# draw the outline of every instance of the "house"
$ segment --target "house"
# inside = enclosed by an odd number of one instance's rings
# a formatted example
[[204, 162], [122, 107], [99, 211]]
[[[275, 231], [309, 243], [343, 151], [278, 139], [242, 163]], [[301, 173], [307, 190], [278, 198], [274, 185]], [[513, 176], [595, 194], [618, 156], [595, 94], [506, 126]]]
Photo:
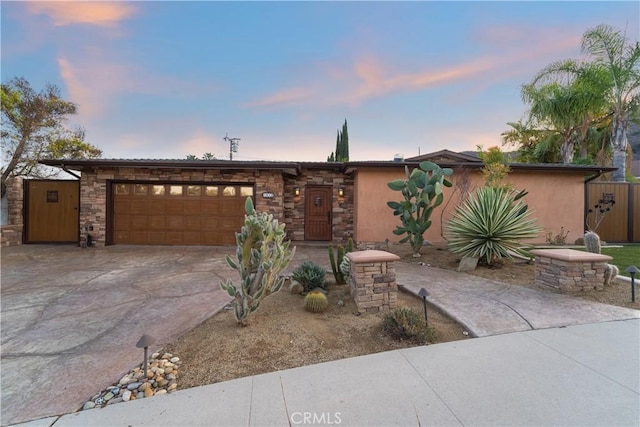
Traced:
[[[343, 242], [351, 237], [362, 246], [398, 241], [400, 237], [391, 233], [399, 222], [385, 202], [399, 199], [401, 195], [388, 189], [387, 182], [405, 177], [405, 168], [416, 168], [420, 161], [428, 160], [454, 169], [452, 188], [445, 189], [445, 202], [432, 215], [433, 225], [424, 236], [429, 242], [443, 241], [442, 226], [465, 195], [482, 185], [481, 169], [483, 164], [477, 157], [444, 150], [400, 161], [358, 161], [342, 163], [203, 160], [140, 160], [104, 159], [42, 160], [43, 164], [61, 168], [77, 179], [65, 188], [59, 186], [60, 181], [26, 181], [24, 195], [24, 242], [77, 242], [89, 238], [97, 245], [131, 244], [168, 245], [227, 245], [235, 243], [235, 233], [243, 223], [245, 197], [253, 197], [256, 210], [269, 212], [286, 225], [288, 238], [294, 241]], [[526, 200], [544, 231], [537, 240], [543, 242], [547, 232], [558, 233], [561, 227], [569, 232], [568, 242], [582, 236], [584, 228], [585, 181], [613, 169], [601, 166], [512, 164], [508, 180], [515, 188], [529, 191]], [[59, 218], [65, 218], [65, 228]]]

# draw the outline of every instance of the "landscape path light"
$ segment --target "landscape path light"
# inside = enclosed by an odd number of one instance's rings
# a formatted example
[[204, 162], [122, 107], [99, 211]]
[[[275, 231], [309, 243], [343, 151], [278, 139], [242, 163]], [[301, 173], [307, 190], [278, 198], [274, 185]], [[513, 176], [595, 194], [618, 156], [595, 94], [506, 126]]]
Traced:
[[424, 310], [424, 314], [426, 327], [428, 327], [427, 309], [427, 305], [426, 298], [429, 295], [426, 289], [424, 287], [422, 288], [421, 288], [418, 294], [423, 300]]
[[138, 348], [143, 348], [144, 350], [143, 368], [144, 372], [144, 378], [147, 379], [147, 361], [148, 347], [155, 342], [155, 338], [149, 335], [145, 334], [137, 341], [136, 346]]
[[631, 284], [632, 298], [632, 302], [635, 302], [635, 274], [640, 272], [640, 269], [633, 265], [631, 265], [625, 269], [625, 272], [629, 273], [631, 277]]

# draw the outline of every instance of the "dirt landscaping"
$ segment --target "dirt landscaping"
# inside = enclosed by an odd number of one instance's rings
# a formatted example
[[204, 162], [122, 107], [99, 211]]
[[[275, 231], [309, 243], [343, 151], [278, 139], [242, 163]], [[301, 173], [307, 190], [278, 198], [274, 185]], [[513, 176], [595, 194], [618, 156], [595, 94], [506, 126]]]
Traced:
[[[183, 336], [164, 350], [180, 356], [184, 363], [178, 383], [182, 389], [253, 375], [366, 354], [414, 346], [414, 343], [395, 341], [384, 333], [382, 326], [382, 315], [358, 315], [347, 286], [331, 284], [329, 288], [329, 309], [320, 315], [304, 311], [302, 296], [289, 293], [286, 289], [265, 299], [247, 327], [238, 327], [231, 310], [220, 312]], [[507, 283], [539, 289], [534, 283], [533, 265], [523, 261], [508, 261], [495, 268], [479, 266], [472, 274]], [[412, 258], [409, 246], [393, 246], [387, 249], [401, 256], [402, 262], [423, 262], [434, 267], [456, 270], [459, 257], [447, 251], [443, 244], [424, 247], [422, 258]], [[577, 297], [640, 310], [640, 303], [631, 303], [629, 283], [619, 282], [604, 291], [583, 292]], [[429, 305], [428, 311], [429, 325], [436, 330], [439, 343], [469, 338], [462, 327]], [[399, 306], [407, 306], [423, 314], [423, 305], [420, 299], [404, 292], [399, 292]], [[327, 279], [333, 279], [329, 273]]]

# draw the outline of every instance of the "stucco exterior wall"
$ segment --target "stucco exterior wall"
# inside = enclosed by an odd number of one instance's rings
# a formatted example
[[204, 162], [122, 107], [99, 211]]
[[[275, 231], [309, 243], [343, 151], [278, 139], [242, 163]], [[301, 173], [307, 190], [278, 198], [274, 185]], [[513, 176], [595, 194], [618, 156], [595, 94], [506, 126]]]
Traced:
[[[560, 232], [560, 227], [569, 232], [566, 242], [571, 243], [583, 235], [584, 189], [584, 177], [582, 172], [550, 171], [512, 171], [507, 180], [517, 189], [526, 189], [530, 193], [524, 198], [540, 226], [544, 228], [534, 243], [544, 243], [547, 232], [551, 231], [554, 235]], [[387, 239], [394, 244], [403, 237], [394, 235], [391, 231], [400, 223], [398, 217], [393, 216], [393, 211], [386, 205], [386, 201], [401, 201], [401, 193], [390, 190], [387, 185], [389, 181], [405, 178], [403, 166], [391, 168], [361, 168], [356, 173], [355, 181], [354, 210], [356, 219], [354, 233], [357, 242], [383, 242]], [[463, 170], [457, 169], [451, 179], [453, 187], [445, 189], [445, 199], [443, 204], [434, 210], [432, 217], [433, 224], [425, 234], [426, 241], [443, 243], [442, 224], [452, 217], [456, 205], [460, 203], [462, 193], [461, 186], [471, 191], [483, 185], [483, 180], [479, 170]]]

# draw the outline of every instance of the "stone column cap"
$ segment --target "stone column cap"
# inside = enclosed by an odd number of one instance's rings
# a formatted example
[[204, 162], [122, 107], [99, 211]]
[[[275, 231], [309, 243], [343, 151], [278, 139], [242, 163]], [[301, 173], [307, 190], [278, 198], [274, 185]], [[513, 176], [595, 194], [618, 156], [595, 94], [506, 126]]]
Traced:
[[352, 263], [360, 263], [383, 262], [390, 262], [399, 260], [401, 258], [399, 256], [385, 251], [377, 250], [363, 250], [365, 251], [350, 252], [346, 254]]
[[535, 249], [530, 251], [533, 255], [571, 262], [599, 262], [610, 261], [614, 258], [610, 256], [572, 249]]

